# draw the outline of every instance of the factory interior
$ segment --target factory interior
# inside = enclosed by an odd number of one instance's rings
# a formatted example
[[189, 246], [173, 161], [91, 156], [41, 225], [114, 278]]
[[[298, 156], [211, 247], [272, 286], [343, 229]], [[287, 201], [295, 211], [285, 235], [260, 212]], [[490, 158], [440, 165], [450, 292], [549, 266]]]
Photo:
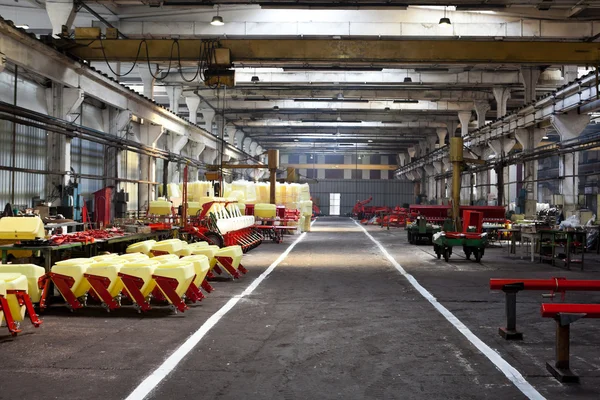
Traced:
[[567, 0], [0, 0], [0, 399], [70, 398], [91, 400], [196, 399], [465, 399], [600, 400], [600, 0]]

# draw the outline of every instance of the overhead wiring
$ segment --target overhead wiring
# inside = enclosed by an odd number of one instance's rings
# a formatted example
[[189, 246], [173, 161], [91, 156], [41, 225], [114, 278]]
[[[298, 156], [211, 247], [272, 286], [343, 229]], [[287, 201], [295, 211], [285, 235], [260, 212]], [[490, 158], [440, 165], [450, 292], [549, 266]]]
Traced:
[[[142, 46], [145, 46], [146, 54], [145, 61], [148, 67], [149, 72], [153, 79], [160, 81], [164, 80], [171, 74], [173, 67], [173, 63], [176, 62], [178, 71], [182, 80], [188, 83], [196, 81], [200, 77], [201, 81], [205, 81], [204, 70], [210, 68], [214, 57], [215, 49], [218, 45], [218, 39], [199, 40], [197, 67], [194, 76], [190, 79], [186, 78], [182, 70], [181, 51], [179, 40], [175, 39], [171, 44], [167, 70], [164, 74], [156, 74], [152, 71], [150, 49], [146, 39], [142, 39], [139, 43], [135, 58], [131, 67], [126, 73], [120, 73], [114, 70], [110, 64], [103, 44], [103, 40], [99, 39], [101, 51], [105, 62], [111, 73], [117, 77], [123, 77], [129, 75], [142, 60], [141, 54]], [[176, 48], [176, 57], [173, 55]]]

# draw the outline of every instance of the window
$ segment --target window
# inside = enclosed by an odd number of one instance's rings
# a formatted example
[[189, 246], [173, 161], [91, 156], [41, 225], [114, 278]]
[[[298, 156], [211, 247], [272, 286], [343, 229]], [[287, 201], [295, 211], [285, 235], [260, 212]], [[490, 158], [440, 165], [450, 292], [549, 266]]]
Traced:
[[330, 210], [329, 214], [332, 216], [339, 216], [340, 214], [340, 193], [330, 193]]

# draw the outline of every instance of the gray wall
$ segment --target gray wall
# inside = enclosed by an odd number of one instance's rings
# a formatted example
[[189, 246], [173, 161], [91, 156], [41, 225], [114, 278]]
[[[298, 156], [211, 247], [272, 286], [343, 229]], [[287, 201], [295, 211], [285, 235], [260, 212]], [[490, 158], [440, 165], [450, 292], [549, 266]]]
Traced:
[[320, 180], [315, 183], [309, 183], [311, 195], [318, 204], [323, 214], [329, 215], [329, 193], [340, 193], [341, 208], [340, 209], [340, 215], [344, 215], [351, 212], [353, 207], [358, 200], [366, 200], [372, 195], [373, 199], [369, 205], [380, 206], [402, 206], [403, 203], [414, 203], [414, 198], [413, 183], [406, 180]]

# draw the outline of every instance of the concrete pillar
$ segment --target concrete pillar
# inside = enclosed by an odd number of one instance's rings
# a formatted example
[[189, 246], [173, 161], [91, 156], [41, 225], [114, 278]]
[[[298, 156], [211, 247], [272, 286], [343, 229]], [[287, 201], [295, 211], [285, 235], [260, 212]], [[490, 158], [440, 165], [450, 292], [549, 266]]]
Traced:
[[235, 136], [236, 130], [237, 130], [235, 126], [228, 123], [225, 127], [225, 139], [226, 141], [229, 145], [234, 146], [235, 144]]
[[243, 131], [236, 131], [234, 136], [235, 146], [239, 149], [243, 149], [244, 133]]
[[181, 85], [175, 85], [173, 86], [165, 86], [169, 100], [169, 107], [172, 112], [179, 115], [179, 102], [183, 89]]
[[536, 99], [536, 91], [537, 83], [542, 72], [540, 68], [536, 67], [521, 67], [521, 73], [524, 85], [525, 93], [525, 104], [528, 104], [532, 102]]
[[564, 66], [563, 67], [563, 76], [564, 84], [570, 83], [577, 79], [578, 77], [578, 66], [568, 65]]
[[426, 174], [426, 185], [424, 185], [424, 192], [427, 196], [428, 201], [434, 200], [436, 196], [435, 191], [435, 180], [434, 178], [435, 174], [435, 170], [433, 164], [427, 164], [423, 167]]
[[476, 112], [477, 116], [478, 128], [480, 128], [485, 125], [486, 117], [487, 112], [491, 109], [489, 102], [485, 101], [476, 101], [474, 104], [474, 108]]
[[510, 89], [502, 87], [493, 87], [493, 94], [497, 104], [497, 119], [504, 117], [507, 113], [507, 102], [510, 97]]
[[[537, 202], [538, 198], [538, 191], [537, 174], [538, 170], [537, 165], [537, 160], [533, 161], [526, 161], [523, 165], [523, 187], [527, 192], [527, 200], [531, 202], [529, 206], [526, 205], [525, 215], [531, 216], [535, 214], [535, 207], [533, 202]], [[523, 147], [523, 153], [530, 153], [538, 146], [545, 134], [545, 130], [531, 127], [526, 129], [517, 129], [515, 132], [515, 137]]]
[[[360, 170], [362, 171], [361, 173], [362, 179], [370, 179], [370, 171], [368, 170]], [[369, 159], [372, 158], [368, 155], [366, 155], [362, 157], [362, 164], [370, 164], [371, 160]]]
[[325, 163], [325, 156], [323, 155], [318, 155], [317, 158], [317, 167], [316, 165], [317, 171], [317, 179], [325, 179], [325, 169], [319, 167], [319, 164], [322, 164], [321, 165]]
[[243, 143], [242, 150], [247, 153], [250, 154], [250, 146], [253, 141], [252, 140], [250, 137], [245, 137], [243, 141]]
[[[351, 165], [353, 164], [352, 159], [353, 156], [351, 155], [344, 155], [344, 165]], [[351, 179], [352, 177], [352, 170], [350, 169], [344, 169], [343, 172], [344, 176], [342, 177], [345, 179]]]
[[458, 114], [461, 126], [461, 136], [463, 137], [467, 136], [469, 131], [468, 130], [470, 120], [472, 115], [471, 111], [459, 111]]
[[[299, 163], [302, 164], [306, 164], [308, 163], [307, 156], [306, 154], [301, 154], [299, 157]], [[298, 169], [298, 173], [300, 177], [301, 178], [305, 178], [307, 175], [307, 169]]]
[[[189, 138], [185, 135], [181, 135], [171, 134], [170, 136], [171, 142], [169, 150], [176, 154], [180, 154], [184, 147], [188, 142]], [[180, 168], [182, 171], [182, 168], [174, 162], [169, 162], [169, 171], [168, 176], [170, 182], [179, 182], [183, 180], [183, 176], [179, 174]]]
[[189, 116], [188, 118], [191, 123], [196, 124], [197, 122], [197, 118], [198, 114], [197, 114], [200, 102], [200, 98], [196, 95], [185, 96], [185, 101], [189, 111]]
[[[151, 147], [156, 147], [158, 141], [164, 133], [163, 127], [158, 125], [154, 125], [150, 123], [145, 124], [140, 126], [140, 142]], [[144, 155], [140, 155], [140, 179], [144, 181], [156, 182], [156, 160], [152, 157]], [[140, 184], [138, 193], [139, 199], [139, 206], [141, 210], [147, 209], [149, 202], [156, 198], [156, 186], [149, 184]]]
[[74, 21], [75, 15], [74, 3], [73, 0], [48, 0], [45, 4], [47, 13], [52, 27], [52, 34], [56, 37], [61, 34], [63, 25], [70, 29]]
[[428, 152], [431, 152], [436, 149], [436, 143], [438, 139], [437, 135], [430, 135], [426, 137], [427, 149]]
[[[389, 179], [389, 175], [387, 170], [380, 170], [380, 179], [386, 180]], [[389, 163], [390, 161], [388, 156], [384, 155], [382, 155], [380, 159], [381, 160], [380, 163], [382, 165], [389, 165]]]
[[[258, 147], [258, 143], [256, 141], [252, 141], [249, 148], [250, 150], [250, 155], [255, 156], [256, 156], [256, 148]], [[286, 163], [287, 165], [287, 162]]]
[[399, 161], [399, 165], [402, 166], [406, 165], [407, 161], [407, 156], [409, 159], [409, 157], [408, 153], [399, 153], [398, 156]]
[[458, 126], [458, 121], [454, 120], [446, 122], [448, 134], [451, 137], [455, 136], [455, 133]]
[[[501, 158], [508, 154], [512, 149], [516, 143], [515, 139], [502, 138], [487, 142], [491, 150], [495, 153], [496, 157]], [[498, 205], [509, 205], [508, 200], [510, 195], [508, 192], [507, 182], [509, 182], [509, 172], [507, 168], [502, 168], [502, 183], [503, 181], [502, 190], [502, 198], [497, 199]], [[498, 177], [491, 173], [490, 184], [492, 184], [491, 180], [495, 177], [494, 184], [498, 185], [499, 183]], [[496, 190], [490, 189], [490, 192], [497, 196], [499, 192], [497, 185], [495, 189]]]
[[208, 164], [217, 164], [219, 160], [217, 159], [219, 154], [218, 149], [214, 149], [206, 147], [202, 153], [201, 155], [202, 159], [202, 161]]
[[[579, 187], [579, 152], [562, 154], [559, 159], [559, 176], [563, 177], [560, 187], [560, 192], [564, 197], [564, 207], [565, 217], [568, 217], [567, 213], [574, 211], [578, 203]], [[590, 121], [590, 116], [587, 114], [579, 115], [576, 111], [565, 114], [552, 116], [551, 121], [552, 125], [563, 141], [579, 137]]]
[[154, 85], [155, 81], [154, 76], [158, 75], [158, 68], [156, 64], [150, 64], [150, 68], [153, 70], [150, 70], [147, 63], [139, 63], [138, 66], [138, 72], [142, 81], [143, 85], [143, 95], [151, 100], [155, 99], [154, 98]]
[[448, 132], [447, 128], [438, 128], [437, 127], [436, 132], [438, 139], [438, 144], [437, 148], [443, 147], [445, 144], [445, 140], [448, 133]]
[[215, 115], [215, 111], [211, 108], [204, 108], [200, 110], [202, 115], [202, 121], [204, 125], [204, 129], [210, 133], [213, 134], [213, 130], [212, 128], [213, 122]]
[[[407, 150], [410, 160], [411, 162], [415, 158], [417, 151], [417, 147], [415, 146], [411, 146], [413, 147], [409, 147]], [[364, 158], [363, 159], [364, 161]]]

